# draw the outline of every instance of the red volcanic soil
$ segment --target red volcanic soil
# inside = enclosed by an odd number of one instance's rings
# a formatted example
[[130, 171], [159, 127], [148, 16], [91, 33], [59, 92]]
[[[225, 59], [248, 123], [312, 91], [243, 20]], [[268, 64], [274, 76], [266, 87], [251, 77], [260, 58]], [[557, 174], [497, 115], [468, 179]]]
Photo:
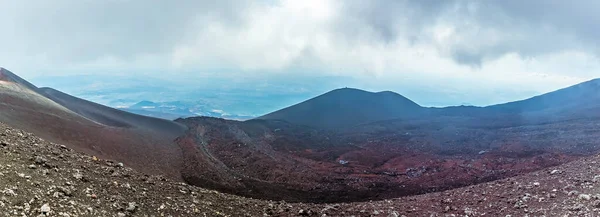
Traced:
[[[184, 151], [184, 168], [181, 175], [189, 183], [226, 192], [259, 198], [293, 201], [328, 202], [377, 200], [444, 190], [513, 176], [561, 164], [576, 159], [584, 153], [591, 154], [599, 151], [595, 142], [600, 136], [600, 132], [591, 133], [587, 130], [595, 121], [576, 121], [566, 123], [504, 128], [491, 130], [478, 128], [437, 126], [434, 120], [429, 124], [420, 123], [420, 128], [406, 127], [408, 123], [400, 124], [394, 128], [384, 127], [385, 131], [371, 130], [381, 128], [375, 125], [366, 125], [352, 131], [334, 132], [317, 130], [280, 121], [270, 121], [256, 120], [241, 122], [210, 118], [190, 118], [177, 120], [191, 128], [188, 134], [177, 141]], [[565, 140], [568, 138], [578, 138], [578, 142]]]

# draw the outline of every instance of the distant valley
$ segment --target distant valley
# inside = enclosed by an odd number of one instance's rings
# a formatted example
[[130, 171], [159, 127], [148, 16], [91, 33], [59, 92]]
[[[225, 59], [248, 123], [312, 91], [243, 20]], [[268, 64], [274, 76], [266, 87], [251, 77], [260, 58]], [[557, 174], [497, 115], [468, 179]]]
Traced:
[[[205, 80], [201, 78], [162, 78], [124, 75], [120, 76], [105, 76], [100, 73], [89, 75], [57, 76], [39, 77], [32, 79], [32, 83], [54, 87], [60, 87], [62, 91], [71, 95], [115, 108], [138, 114], [173, 120], [180, 117], [206, 116], [242, 120], [256, 117], [307, 99], [322, 92], [327, 91], [326, 86], [338, 86], [337, 82], [332, 84], [329, 80], [337, 80], [341, 83], [347, 82], [343, 79], [325, 79], [311, 78], [311, 82], [303, 82], [296, 84], [288, 82], [282, 86], [278, 80], [286, 78], [270, 78], [257, 81], [241, 78], [229, 78]], [[312, 85], [306, 87], [307, 83]]]
[[233, 114], [223, 110], [212, 108], [208, 103], [198, 102], [188, 102], [182, 101], [162, 102], [160, 103], [148, 101], [142, 101], [130, 106], [120, 106], [116, 108], [133, 113], [148, 116], [172, 120], [179, 118], [183, 118], [199, 116], [222, 118], [234, 120], [247, 120], [257, 117], [253, 115]]

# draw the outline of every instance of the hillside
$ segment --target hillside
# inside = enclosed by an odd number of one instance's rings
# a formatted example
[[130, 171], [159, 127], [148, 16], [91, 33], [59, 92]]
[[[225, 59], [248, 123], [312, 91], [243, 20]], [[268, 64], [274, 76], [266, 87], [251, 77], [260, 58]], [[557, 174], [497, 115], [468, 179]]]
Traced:
[[139, 173], [115, 161], [100, 159], [71, 150], [62, 145], [47, 142], [29, 133], [8, 127], [0, 123], [0, 216], [37, 216], [41, 215], [52, 216], [195, 216], [398, 216], [477, 216], [481, 215], [502, 216], [594, 216], [600, 209], [600, 186], [598, 178], [600, 171], [596, 165], [600, 160], [599, 156], [588, 157], [556, 167], [507, 179], [441, 192], [378, 201], [328, 204], [294, 203], [251, 199], [217, 192], [172, 181], [159, 176], [150, 176]]
[[16, 75], [8, 70], [1, 67], [0, 68], [0, 81], [15, 83], [25, 87], [25, 88], [33, 90], [37, 89], [38, 88], [34, 85]]
[[[600, 117], [593, 109], [596, 104], [594, 96], [597, 92], [592, 81], [520, 102], [516, 102], [511, 108], [462, 106], [442, 108], [423, 108], [402, 96], [390, 92], [372, 93], [354, 89], [339, 89], [290, 107], [250, 121], [240, 122], [207, 118], [189, 118], [176, 120], [192, 129], [176, 141], [184, 151], [184, 169], [181, 174], [187, 182], [224, 191], [258, 198], [329, 202], [384, 199], [449, 189], [519, 175], [572, 161], [581, 157], [600, 153], [600, 130], [596, 127]], [[563, 100], [558, 104], [552, 104], [550, 99]]]
[[[402, 96], [391, 92], [372, 93], [354, 89], [338, 89], [299, 104], [253, 120], [238, 121], [201, 117], [178, 119], [174, 122], [132, 114], [80, 99], [50, 88], [38, 88], [4, 69], [0, 82], [0, 122], [32, 132], [51, 142], [64, 144], [69, 148], [102, 158], [121, 162], [145, 174], [159, 174], [178, 181], [223, 192], [262, 199], [312, 203], [351, 202], [382, 200], [441, 191], [522, 175], [570, 162], [600, 152], [600, 131], [597, 127], [598, 118], [594, 100], [595, 86], [587, 82], [585, 88], [568, 88], [560, 91], [578, 89], [579, 100], [592, 99], [584, 103], [565, 101], [540, 109], [532, 103], [505, 108], [464, 106], [443, 108], [424, 108]], [[573, 97], [576, 93], [565, 94], [550, 94], [551, 98]]]
[[555, 91], [520, 101], [506, 103], [487, 107], [488, 109], [509, 111], [514, 112], [525, 112], [529, 113], [534, 112], [538, 112], [546, 110], [563, 111], [569, 109], [574, 110], [587, 108], [591, 106], [597, 107], [600, 106], [600, 79], [595, 79]]
[[139, 115], [101, 105], [96, 103], [74, 97], [54, 89], [50, 88], [39, 88], [39, 92], [46, 97], [54, 101], [68, 109], [89, 119], [104, 125], [113, 127], [136, 128], [163, 134], [173, 140], [184, 133], [187, 128], [183, 125], [172, 121]]
[[[175, 138], [184, 133], [185, 127], [179, 124], [169, 121], [130, 114], [83, 100], [45, 88], [38, 88], [5, 69], [2, 69], [2, 79], [0, 83], [0, 121], [14, 127], [25, 129], [52, 142], [62, 143], [71, 148], [101, 157], [122, 161], [141, 171], [152, 174], [163, 174], [175, 179], [180, 179], [181, 151], [173, 142]], [[47, 94], [53, 98], [47, 97], [41, 94]]]
[[290, 123], [309, 126], [314, 128], [327, 129], [348, 128], [360, 124], [383, 120], [414, 117], [420, 114], [425, 110], [422, 107], [410, 100], [398, 94], [391, 92], [382, 92], [374, 93], [352, 88], [344, 88], [334, 90], [303, 102], [257, 118], [264, 120], [282, 120]]
[[[290, 123], [309, 126], [318, 129], [326, 129], [343, 130], [360, 125], [384, 121], [394, 121], [399, 122], [417, 119], [435, 119], [441, 117], [454, 117], [475, 118], [479, 121], [500, 121], [502, 126], [515, 126], [529, 124], [545, 123], [569, 120], [580, 118], [599, 118], [600, 100], [600, 79], [595, 79], [548, 93], [523, 100], [484, 107], [468, 106], [457, 106], [424, 108], [399, 94], [387, 91], [375, 93], [349, 88], [338, 89], [300, 103], [260, 117], [255, 119], [268, 120], [282, 120]], [[475, 122], [470, 125], [481, 125]]]

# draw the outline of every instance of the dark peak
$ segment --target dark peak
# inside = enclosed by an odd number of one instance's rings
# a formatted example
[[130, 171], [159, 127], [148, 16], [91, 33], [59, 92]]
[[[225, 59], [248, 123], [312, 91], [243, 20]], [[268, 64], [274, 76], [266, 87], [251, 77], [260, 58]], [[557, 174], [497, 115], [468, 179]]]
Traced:
[[355, 88], [344, 87], [346, 88], [341, 88], [335, 89], [329, 92], [330, 93], [373, 93], [367, 91]]
[[1, 67], [0, 68], [0, 81], [4, 81], [18, 84], [25, 87], [30, 89], [34, 91], [37, 91], [37, 87], [34, 85], [25, 80], [6, 69]]
[[346, 101], [350, 103], [359, 102], [365, 102], [369, 101], [376, 102], [384, 102], [384, 101], [400, 103], [401, 102], [405, 103], [406, 106], [421, 107], [421, 106], [404, 96], [395, 92], [389, 91], [374, 92], [366, 91], [361, 89], [345, 87], [347, 88], [343, 88], [335, 89], [331, 91], [321, 95], [308, 101], [319, 100], [339, 100]]
[[400, 94], [392, 91], [380, 91], [382, 92], [378, 92], [375, 94], [381, 95], [396, 96], [405, 97]]
[[0, 81], [4, 81], [13, 82], [10, 78], [9, 73], [11, 73], [7, 70], [1, 67], [0, 68]]
[[285, 121], [294, 124], [302, 125], [320, 129], [335, 129], [351, 127], [361, 124], [383, 120], [412, 117], [422, 112], [422, 107], [409, 99], [399, 94], [390, 91], [378, 92], [373, 92], [352, 88], [339, 88], [316, 97], [300, 103], [260, 117], [257, 119], [278, 120]]
[[347, 87], [343, 88], [335, 89], [323, 95], [332, 94], [330, 93], [345, 94], [364, 94], [383, 95], [389, 95], [402, 96], [402, 95], [392, 91], [388, 91], [372, 92], [360, 89]]
[[582, 83], [580, 84], [587, 85], [585, 84], [592, 85], [600, 85], [600, 78], [595, 78], [597, 79], [593, 79]]

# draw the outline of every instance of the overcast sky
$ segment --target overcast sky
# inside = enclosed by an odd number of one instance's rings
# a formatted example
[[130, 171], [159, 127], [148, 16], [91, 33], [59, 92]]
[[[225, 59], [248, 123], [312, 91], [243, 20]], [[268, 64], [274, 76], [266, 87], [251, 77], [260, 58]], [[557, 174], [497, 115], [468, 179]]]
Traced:
[[44, 75], [59, 75], [101, 73], [105, 75], [128, 74], [187, 78], [236, 77], [263, 78], [271, 76], [282, 77], [347, 77], [357, 81], [347, 85], [370, 90], [393, 90], [425, 105], [441, 105], [467, 103], [482, 105], [515, 100], [564, 87], [600, 76], [599, 46], [600, 34], [600, 1], [526, 0], [469, 1], [455, 0], [418, 0], [412, 1], [390, 0], [276, 0], [254, 1], [232, 0], [178, 0], [174, 1], [152, 0], [0, 0], [0, 65], [26, 78]]

